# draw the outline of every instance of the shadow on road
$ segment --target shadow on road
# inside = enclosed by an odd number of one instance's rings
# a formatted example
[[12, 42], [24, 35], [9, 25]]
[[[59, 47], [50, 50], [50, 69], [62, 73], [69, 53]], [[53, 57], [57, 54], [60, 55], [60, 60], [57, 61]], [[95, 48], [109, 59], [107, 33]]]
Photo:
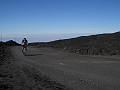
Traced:
[[26, 54], [26, 56], [39, 56], [44, 54]]

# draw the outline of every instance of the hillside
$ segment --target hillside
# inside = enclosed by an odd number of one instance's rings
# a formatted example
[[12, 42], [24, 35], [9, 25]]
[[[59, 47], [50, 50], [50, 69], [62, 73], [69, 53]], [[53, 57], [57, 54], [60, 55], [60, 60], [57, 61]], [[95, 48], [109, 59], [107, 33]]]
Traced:
[[35, 43], [31, 45], [37, 45], [41, 47], [48, 47], [55, 48], [59, 49], [63, 51], [72, 52], [83, 55], [120, 55], [120, 32], [115, 32], [117, 33], [106, 34], [102, 34], [87, 36], [83, 36], [75, 38], [67, 39], [63, 40], [59, 40], [45, 43]]
[[5, 45], [10, 46], [17, 46], [21, 45], [16, 42], [12, 40], [8, 40], [10, 41], [6, 41], [5, 44]]

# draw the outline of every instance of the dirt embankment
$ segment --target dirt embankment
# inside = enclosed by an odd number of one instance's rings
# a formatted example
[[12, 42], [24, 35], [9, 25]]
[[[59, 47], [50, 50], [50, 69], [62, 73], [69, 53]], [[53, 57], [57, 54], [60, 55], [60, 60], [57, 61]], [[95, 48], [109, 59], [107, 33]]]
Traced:
[[14, 59], [11, 53], [9, 48], [2, 43], [0, 43], [0, 90], [19, 90], [17, 89], [22, 90], [70, 90], [65, 86], [60, 84], [56, 81], [51, 80], [48, 76], [44, 75], [38, 71], [34, 68], [28, 65], [23, 62], [24, 63], [18, 64]]
[[59, 50], [69, 52], [78, 54], [83, 55], [120, 55], [120, 32], [115, 32], [117, 33], [105, 34], [101, 34], [88, 36], [84, 36], [75, 38], [60, 40], [52, 41], [53, 42], [39, 43], [40, 42], [34, 43], [29, 44], [32, 45], [42, 47], [47, 47], [59, 49]]

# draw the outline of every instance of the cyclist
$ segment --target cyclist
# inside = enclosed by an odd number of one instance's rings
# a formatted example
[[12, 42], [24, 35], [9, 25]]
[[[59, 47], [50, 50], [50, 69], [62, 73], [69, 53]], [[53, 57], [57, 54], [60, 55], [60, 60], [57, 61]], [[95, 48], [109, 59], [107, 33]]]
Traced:
[[22, 51], [25, 56], [26, 54], [28, 42], [26, 38], [25, 37], [22, 41], [21, 46], [22, 44]]

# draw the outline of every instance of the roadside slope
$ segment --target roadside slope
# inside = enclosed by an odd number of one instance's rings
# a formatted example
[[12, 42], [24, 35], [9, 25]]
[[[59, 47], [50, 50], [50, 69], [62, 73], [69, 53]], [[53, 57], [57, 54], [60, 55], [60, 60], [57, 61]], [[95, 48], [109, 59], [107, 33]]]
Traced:
[[88, 36], [84, 36], [68, 39], [59, 40], [43, 43], [32, 43], [29, 45], [33, 45], [41, 47], [49, 47], [58, 49], [63, 51], [76, 53], [82, 55], [120, 55], [120, 32], [115, 32], [117, 33], [101, 34]]

